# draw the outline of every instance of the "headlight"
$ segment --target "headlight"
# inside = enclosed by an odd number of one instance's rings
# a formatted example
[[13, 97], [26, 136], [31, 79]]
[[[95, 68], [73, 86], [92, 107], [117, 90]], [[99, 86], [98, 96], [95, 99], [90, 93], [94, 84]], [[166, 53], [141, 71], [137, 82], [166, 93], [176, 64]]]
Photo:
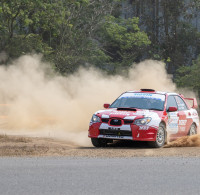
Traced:
[[134, 121], [134, 124], [137, 125], [144, 125], [148, 124], [151, 120], [151, 118], [149, 117], [145, 117], [147, 118], [138, 119]]
[[95, 122], [100, 122], [100, 117], [99, 117], [94, 114], [92, 117], [91, 122], [97, 123]]

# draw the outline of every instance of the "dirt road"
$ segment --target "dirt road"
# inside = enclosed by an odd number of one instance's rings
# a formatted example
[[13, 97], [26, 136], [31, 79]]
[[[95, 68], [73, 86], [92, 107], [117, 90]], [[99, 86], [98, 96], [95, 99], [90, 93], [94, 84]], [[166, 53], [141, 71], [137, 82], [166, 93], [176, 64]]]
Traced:
[[[37, 138], [13, 136], [1, 135], [0, 138], [0, 156], [58, 156], [81, 157], [110, 157], [108, 158], [117, 157], [147, 157], [145, 156], [154, 157], [176, 156], [181, 157], [200, 157], [200, 147], [176, 147], [164, 148], [156, 149], [148, 148], [147, 144], [140, 142], [128, 142], [126, 143], [122, 142], [118, 142], [113, 145], [106, 148], [94, 148], [93, 146], [89, 147], [81, 147], [65, 141], [56, 139], [48, 138]], [[180, 141], [173, 145], [176, 146]]]

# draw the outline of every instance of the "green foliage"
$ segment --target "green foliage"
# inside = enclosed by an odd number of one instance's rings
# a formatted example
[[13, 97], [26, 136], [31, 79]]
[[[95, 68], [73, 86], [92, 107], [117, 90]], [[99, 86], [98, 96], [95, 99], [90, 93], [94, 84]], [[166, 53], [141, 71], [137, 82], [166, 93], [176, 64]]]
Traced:
[[146, 33], [141, 31], [139, 27], [138, 26], [139, 19], [135, 17], [127, 19], [117, 18], [113, 16], [107, 16], [104, 23], [102, 27], [102, 31], [100, 32], [100, 36], [102, 41], [102, 45], [103, 45], [106, 52], [111, 58], [113, 63], [114, 63], [127, 66], [131, 65], [146, 47], [151, 43]]
[[48, 42], [45, 42], [43, 38], [44, 34], [51, 30], [53, 27], [53, 33], [57, 31], [56, 17], [54, 15], [52, 9], [53, 5], [50, 4], [48, 0], [42, 3], [40, 0], [32, 1], [24, 0], [12, 1], [2, 0], [1, 5], [0, 19], [2, 22], [0, 28], [0, 32], [2, 36], [0, 38], [0, 50], [3, 50], [7, 52], [11, 58], [16, 57], [22, 54], [29, 53], [33, 51], [42, 53], [45, 55], [49, 55], [52, 49]]
[[102, 49], [102, 47], [96, 39], [96, 32], [100, 27], [103, 19], [105, 15], [109, 13], [113, 6], [112, 1], [110, 0], [106, 0], [103, 2], [100, 0], [92, 0], [88, 1], [77, 1], [74, 5], [74, 3], [70, 4], [66, 4], [64, 7], [68, 9], [68, 14], [70, 11], [70, 16], [65, 17], [62, 24], [59, 27], [59, 41], [57, 38], [56, 49], [56, 54], [51, 58], [55, 59], [55, 64], [58, 70], [64, 73], [66, 72], [68, 73], [72, 72], [77, 69], [81, 65], [87, 64], [89, 63], [101, 67], [101, 65], [105, 63], [109, 60], [109, 56], [106, 55]]
[[131, 18], [127, 20], [115, 17], [111, 15], [113, 9], [116, 17], [121, 0], [75, 0], [20, 0], [16, 1], [6, 0], [2, 0], [0, 6], [0, 32], [2, 36], [0, 38], [0, 50], [4, 50], [12, 59], [24, 54], [32, 52], [42, 53], [46, 59], [50, 60], [61, 73], [69, 73], [74, 71], [81, 65], [88, 64], [92, 64], [101, 68], [113, 64], [114, 66], [123, 65], [128, 66], [141, 56], [143, 51], [150, 43], [146, 33], [142, 32], [138, 26], [139, 18]]
[[136, 16], [140, 18], [140, 24], [144, 29], [152, 43], [146, 53], [146, 57], [158, 60], [162, 60], [166, 62], [168, 66], [168, 72], [171, 74], [175, 74], [177, 69], [182, 66], [186, 66], [191, 65], [192, 60], [199, 54], [200, 35], [197, 29], [199, 24], [194, 21], [198, 21], [198, 16], [200, 9], [200, 0], [191, 0], [183, 1], [179, 0], [153, 1], [146, 0], [140, 1], [136, 0], [132, 0], [132, 6], [134, 11], [132, 16]]
[[44, 43], [39, 35], [35, 34], [30, 34], [25, 38], [25, 40], [23, 35], [14, 36], [7, 46], [6, 45], [5, 50], [11, 55], [8, 57], [12, 58], [16, 58], [24, 54], [32, 52], [41, 53], [46, 56], [50, 55], [53, 52], [51, 47], [48, 46], [48, 44]]
[[109, 13], [111, 9], [113, 9], [113, 0], [106, 0], [103, 2], [100, 0], [80, 0], [76, 1], [72, 0], [21, 0], [14, 1], [10, 0], [2, 0], [0, 3], [0, 51], [3, 50], [8, 54], [10, 58], [15, 58], [23, 54], [33, 52], [42, 53], [44, 57], [54, 63], [58, 70], [64, 73], [73, 72], [81, 64], [90, 63], [98, 66], [101, 62], [106, 62], [110, 58], [101, 50], [101, 46], [95, 40], [95, 32], [101, 23], [102, 18]]
[[43, 54], [44, 58], [51, 62], [57, 70], [64, 74], [74, 72], [81, 65], [91, 64], [100, 68], [103, 68], [113, 73], [118, 69], [122, 70], [127, 68], [133, 63], [148, 58], [165, 61], [168, 66], [168, 72], [174, 74], [178, 68], [177, 79], [177, 83], [181, 86], [186, 85], [193, 88], [192, 82], [195, 90], [199, 90], [197, 75], [199, 64], [199, 59], [190, 67], [192, 61], [199, 54], [200, 34], [191, 21], [199, 11], [200, 5], [200, 0], [190, 0], [185, 3], [181, 0], [153, 1], [145, 0], [141, 1], [135, 0], [130, 1], [134, 9], [135, 17], [122, 17], [121, 4], [126, 1], [120, 0], [28, 0], [0, 0], [0, 52], [4, 51], [9, 55], [10, 59], [18, 57], [23, 54], [34, 52]]
[[200, 96], [200, 76], [199, 78], [200, 72], [200, 56], [194, 61], [192, 66], [183, 66], [178, 69], [175, 81], [177, 83], [178, 87], [186, 87], [198, 92]]

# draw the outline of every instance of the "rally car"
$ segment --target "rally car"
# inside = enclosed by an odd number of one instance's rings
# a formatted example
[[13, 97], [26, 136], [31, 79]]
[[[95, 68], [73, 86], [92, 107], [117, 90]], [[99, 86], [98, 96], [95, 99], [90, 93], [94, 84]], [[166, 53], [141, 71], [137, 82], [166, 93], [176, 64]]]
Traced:
[[[184, 96], [176, 93], [162, 92], [156, 91], [152, 89], [142, 89], [139, 91], [128, 91], [122, 94], [111, 104], [104, 104], [105, 110], [98, 110], [92, 117], [90, 123], [88, 136], [91, 138], [92, 144], [96, 147], [105, 147], [109, 143], [111, 143], [115, 140], [148, 141], [149, 145], [156, 148], [162, 147], [168, 140], [174, 140], [182, 136], [191, 135], [199, 133], [198, 126], [199, 128], [199, 119], [197, 111], [197, 102], [195, 98], [184, 98]], [[192, 101], [192, 105], [189, 105], [188, 100]]]

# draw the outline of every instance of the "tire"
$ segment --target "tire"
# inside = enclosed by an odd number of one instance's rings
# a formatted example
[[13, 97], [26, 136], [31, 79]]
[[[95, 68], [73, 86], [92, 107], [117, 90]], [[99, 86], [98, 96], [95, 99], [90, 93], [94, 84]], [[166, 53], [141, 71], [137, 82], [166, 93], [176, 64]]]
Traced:
[[193, 123], [190, 128], [188, 133], [188, 137], [189, 136], [197, 134], [197, 132], [196, 125]]
[[93, 146], [98, 147], [106, 147], [108, 142], [107, 141], [106, 139], [96, 138], [91, 138], [91, 143], [92, 141]]
[[157, 131], [156, 141], [150, 142], [148, 142], [150, 147], [156, 148], [160, 148], [161, 147], [165, 144], [166, 140], [166, 128], [164, 124], [162, 122], [159, 126], [159, 127]]

